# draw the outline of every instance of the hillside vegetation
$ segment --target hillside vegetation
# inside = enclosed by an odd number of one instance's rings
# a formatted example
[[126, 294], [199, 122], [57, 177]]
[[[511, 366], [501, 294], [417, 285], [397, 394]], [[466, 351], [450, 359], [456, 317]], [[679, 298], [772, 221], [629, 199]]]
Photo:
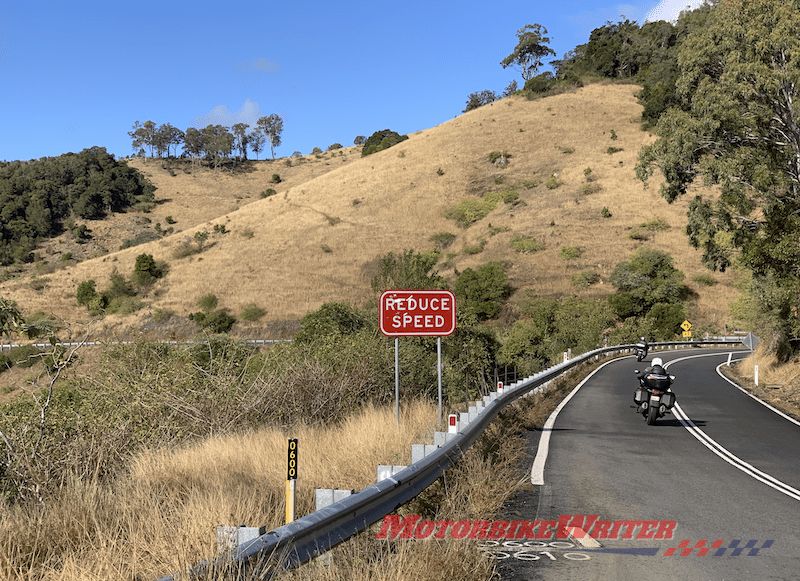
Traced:
[[[515, 319], [515, 303], [527, 296], [605, 296], [613, 291], [608, 279], [615, 266], [643, 245], [670, 253], [694, 294], [688, 313], [691, 322], [721, 328], [729, 319], [726, 305], [736, 297], [731, 274], [713, 273], [714, 287], [692, 282], [695, 275], [709, 275], [685, 235], [687, 202], [681, 199], [669, 205], [654, 187], [644, 189], [633, 172], [640, 149], [655, 138], [642, 129], [637, 85], [599, 83], [535, 101], [512, 95], [426, 130], [391, 148], [363, 158], [356, 147], [304, 157], [250, 163], [248, 171], [233, 173], [174, 162], [136, 159], [129, 161], [155, 185], [155, 207], [151, 212], [116, 215], [111, 221], [86, 221], [94, 237], [86, 247], [87, 260], [76, 262], [58, 260], [72, 243], [65, 235], [46, 244], [43, 263], [0, 284], [0, 292], [27, 313], [44, 312], [69, 321], [88, 321], [90, 315], [75, 300], [78, 284], [91, 278], [99, 289], [107, 287], [114, 268], [126, 276], [133, 270], [136, 256], [148, 252], [169, 269], [142, 299], [146, 307], [130, 315], [110, 315], [92, 327], [95, 336], [124, 338], [145, 333], [155, 338], [192, 336], [199, 328], [188, 319], [202, 296], [215, 294], [219, 306], [235, 315], [250, 304], [265, 310], [264, 316], [252, 323], [239, 320], [231, 333], [272, 338], [291, 336], [302, 317], [327, 302], [340, 300], [360, 309], [376, 299], [369, 282], [378, 272], [381, 256], [410, 249], [423, 252], [434, 248], [444, 232], [450, 234], [436, 270], [452, 283], [459, 272], [496, 260], [504, 264], [513, 292], [503, 314], [508, 323]], [[446, 215], [464, 202], [490, 199], [499, 193], [501, 201], [485, 216], [461, 225]], [[119, 246], [142, 231], [157, 230], [157, 240], [120, 251]], [[177, 258], [198, 231], [210, 234], [201, 251]], [[576, 287], [570, 280], [582, 271], [593, 284]], [[577, 255], [561, 252], [564, 247], [577, 249]], [[165, 235], [169, 216], [174, 231]]]

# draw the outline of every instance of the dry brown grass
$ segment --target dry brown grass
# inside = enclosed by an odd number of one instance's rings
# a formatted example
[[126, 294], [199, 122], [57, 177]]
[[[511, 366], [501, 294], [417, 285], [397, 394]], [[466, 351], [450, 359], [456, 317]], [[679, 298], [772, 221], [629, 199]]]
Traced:
[[[149, 218], [165, 227], [164, 217], [171, 214], [183, 231], [148, 244], [94, 258], [39, 277], [46, 286], [32, 291], [29, 276], [0, 284], [3, 296], [16, 300], [24, 312], [50, 311], [68, 320], [86, 320], [87, 314], [74, 300], [77, 284], [92, 277], [104, 289], [113, 267], [129, 275], [137, 254], [147, 252], [169, 263], [170, 273], [151, 290], [145, 310], [129, 317], [108, 316], [101, 327], [105, 336], [129, 336], [143, 329], [155, 309], [168, 310], [182, 317], [194, 311], [197, 298], [211, 292], [234, 314], [251, 302], [268, 311], [262, 321], [234, 326], [238, 334], [286, 335], [303, 315], [328, 301], [344, 301], [360, 307], [373, 298], [369, 283], [381, 255], [411, 249], [422, 251], [432, 248], [431, 235], [448, 231], [458, 235], [446, 252], [457, 253], [440, 272], [453, 280], [456, 272], [493, 260], [505, 261], [514, 289], [544, 295], [573, 294], [569, 276], [580, 270], [592, 270], [602, 281], [582, 293], [601, 297], [612, 290], [607, 279], [614, 267], [643, 243], [628, 238], [630, 229], [657, 217], [672, 226], [644, 243], [670, 253], [698, 296], [688, 315], [694, 325], [714, 319], [718, 327], [728, 321], [727, 303], [736, 296], [732, 274], [715, 274], [719, 284], [708, 289], [690, 282], [694, 275], [706, 272], [683, 233], [689, 196], [670, 206], [659, 196], [657, 179], [645, 190], [632, 171], [640, 148], [655, 138], [640, 129], [635, 85], [594, 84], [577, 91], [530, 102], [518, 97], [506, 98], [410, 136], [407, 142], [363, 159], [356, 148], [341, 150], [345, 155], [309, 156], [287, 168], [284, 160], [260, 162], [250, 174], [196, 169], [190, 174], [164, 169], [156, 162], [135, 161], [157, 186], [158, 204]], [[511, 187], [518, 191], [521, 203], [499, 209], [464, 231], [442, 214], [464, 198]], [[171, 258], [175, 248], [199, 229], [211, 232], [207, 251], [184, 259]], [[515, 235], [531, 236], [545, 243], [545, 250], [525, 255], [514, 252], [508, 244]], [[193, 327], [185, 322], [153, 327], [156, 334], [186, 336]], [[511, 156], [508, 168], [498, 169], [487, 160], [492, 151], [507, 151]], [[566, 265], [558, 253], [561, 246], [580, 247], [582, 257]], [[586, 168], [590, 167], [598, 192], [583, 194]], [[482, 238], [488, 241], [481, 253], [470, 255], [461, 253]], [[543, 183], [555, 172], [561, 186], [549, 190]], [[269, 186], [277, 190], [276, 195], [262, 200], [259, 193]], [[213, 224], [225, 224], [228, 234], [213, 233]], [[285, 180], [276, 186], [268, 183], [274, 172]], [[601, 219], [601, 208], [608, 207], [613, 216]], [[508, 229], [492, 236], [489, 225]], [[525, 188], [522, 183], [540, 179], [537, 187]], [[130, 235], [116, 230], [117, 244]], [[605, 153], [611, 143], [622, 152]], [[98, 234], [106, 225], [92, 223]], [[619, 139], [609, 138], [612, 128]]]
[[130, 474], [110, 486], [76, 479], [66, 482], [56, 502], [34, 506], [7, 506], [0, 515], [0, 579], [80, 580], [99, 579], [155, 579], [215, 555], [215, 525], [230, 524], [266, 525], [270, 529], [283, 525], [287, 437], [299, 438], [299, 476], [297, 488], [297, 515], [313, 512], [314, 487], [361, 489], [375, 482], [377, 464], [408, 464], [411, 443], [430, 442], [437, 422], [437, 408], [426, 403], [404, 404], [401, 416], [402, 431], [395, 427], [394, 409], [369, 409], [331, 429], [299, 428], [289, 433], [270, 430], [212, 440], [185, 449], [140, 455], [132, 464]]
[[[740, 385], [758, 397], [770, 403], [776, 407], [800, 419], [800, 358], [796, 357], [786, 363], [779, 362], [775, 354], [768, 351], [763, 345], [759, 345], [754, 353], [739, 363], [734, 365], [732, 370]], [[755, 385], [755, 366], [758, 366], [758, 374], [759, 384]]]

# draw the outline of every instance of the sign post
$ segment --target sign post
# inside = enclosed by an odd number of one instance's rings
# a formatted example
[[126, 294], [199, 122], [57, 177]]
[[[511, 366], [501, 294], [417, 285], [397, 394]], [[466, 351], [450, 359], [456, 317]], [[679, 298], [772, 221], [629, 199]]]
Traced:
[[452, 292], [443, 290], [387, 290], [380, 296], [380, 328], [383, 334], [395, 338], [395, 387], [397, 423], [399, 427], [399, 336], [437, 336], [437, 367], [439, 394], [439, 415], [442, 420], [441, 353], [441, 337], [449, 335], [455, 331], [456, 321], [456, 307], [455, 298]]
[[298, 441], [296, 438], [288, 439], [287, 479], [286, 494], [286, 524], [293, 522], [295, 518], [295, 500], [296, 484], [298, 469]]

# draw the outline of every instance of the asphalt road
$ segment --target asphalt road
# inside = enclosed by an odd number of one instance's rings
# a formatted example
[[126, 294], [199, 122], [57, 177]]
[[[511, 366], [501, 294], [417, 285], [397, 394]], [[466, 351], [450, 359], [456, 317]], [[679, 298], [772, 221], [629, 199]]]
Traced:
[[[715, 367], [727, 361], [730, 351], [696, 349], [657, 353], [676, 377], [673, 387], [681, 412], [666, 416], [650, 427], [632, 405], [636, 379], [633, 371], [647, 366], [631, 357], [607, 363], [585, 382], [560, 412], [551, 431], [543, 484], [518, 496], [507, 508], [508, 520], [553, 521], [572, 526], [581, 525], [598, 543], [566, 536], [565, 527], [552, 526], [544, 538], [484, 542], [484, 547], [496, 556], [503, 581], [565, 579], [726, 579], [800, 579], [800, 426], [765, 407], [720, 376]], [[529, 438], [530, 453], [535, 456], [542, 431]]]

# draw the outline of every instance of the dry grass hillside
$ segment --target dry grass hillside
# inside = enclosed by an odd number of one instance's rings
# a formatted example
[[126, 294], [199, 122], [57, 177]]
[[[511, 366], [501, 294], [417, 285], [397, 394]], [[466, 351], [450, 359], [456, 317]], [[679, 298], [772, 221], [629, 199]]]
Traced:
[[[635, 85], [593, 84], [573, 92], [533, 101], [511, 96], [410, 136], [406, 142], [362, 159], [359, 148], [348, 148], [319, 155], [258, 162], [250, 172], [234, 174], [186, 165], [166, 168], [158, 161], [132, 160], [157, 187], [157, 206], [148, 214], [123, 214], [110, 221], [88, 223], [96, 239], [81, 249], [65, 238], [50, 242], [44, 251], [45, 259], [58, 264], [58, 257], [69, 248], [80, 262], [61, 264], [53, 273], [48, 266], [0, 284], [0, 294], [16, 301], [26, 314], [41, 311], [72, 321], [88, 321], [87, 309], [77, 306], [75, 295], [79, 282], [93, 278], [103, 290], [114, 267], [129, 276], [137, 255], [146, 251], [169, 265], [169, 274], [153, 286], [141, 311], [125, 317], [116, 314], [93, 326], [96, 336], [126, 337], [143, 332], [151, 336], [189, 336], [198, 329], [184, 317], [197, 310], [197, 298], [212, 292], [233, 315], [252, 302], [267, 312], [257, 323], [236, 323], [233, 334], [274, 338], [291, 335], [302, 315], [331, 300], [362, 306], [375, 299], [369, 283], [383, 254], [411, 249], [425, 251], [435, 247], [430, 237], [447, 231], [457, 237], [444, 251], [439, 272], [452, 280], [462, 270], [498, 260], [505, 264], [515, 291], [511, 304], [523, 294], [601, 296], [613, 290], [607, 279], [615, 266], [643, 244], [669, 252], [697, 295], [688, 317], [694, 323], [727, 321], [727, 304], [737, 297], [731, 274], [712, 274], [717, 284], [708, 288], [691, 281], [697, 274], [710, 274], [700, 265], [700, 252], [691, 248], [683, 232], [689, 196], [671, 206], [659, 196], [657, 179], [645, 190], [635, 177], [634, 168], [639, 149], [655, 137], [641, 130]], [[520, 195], [515, 204], [500, 204], [492, 213], [465, 229], [443, 214], [464, 199], [512, 189]], [[175, 233], [146, 244], [118, 251], [120, 244], [142, 230], [168, 226], [166, 216], [173, 217]], [[175, 259], [174, 251], [197, 231], [211, 233], [203, 253]], [[631, 231], [649, 220], [659, 220], [670, 229], [648, 233], [649, 240], [632, 240]], [[530, 237], [544, 244], [543, 250], [522, 255], [511, 248], [512, 238]], [[588, 270], [600, 276], [599, 282], [580, 292], [569, 283], [571, 275]], [[561, 246], [579, 247], [582, 257], [566, 262], [560, 255]], [[489, 161], [491, 152], [508, 152], [508, 167], [497, 167]], [[261, 198], [267, 187], [277, 190], [277, 195]], [[281, 183], [269, 183], [274, 173], [281, 175]], [[214, 225], [225, 225], [225, 233], [214, 232]], [[546, 186], [552, 177], [558, 187]], [[612, 216], [602, 217], [604, 206]]]

